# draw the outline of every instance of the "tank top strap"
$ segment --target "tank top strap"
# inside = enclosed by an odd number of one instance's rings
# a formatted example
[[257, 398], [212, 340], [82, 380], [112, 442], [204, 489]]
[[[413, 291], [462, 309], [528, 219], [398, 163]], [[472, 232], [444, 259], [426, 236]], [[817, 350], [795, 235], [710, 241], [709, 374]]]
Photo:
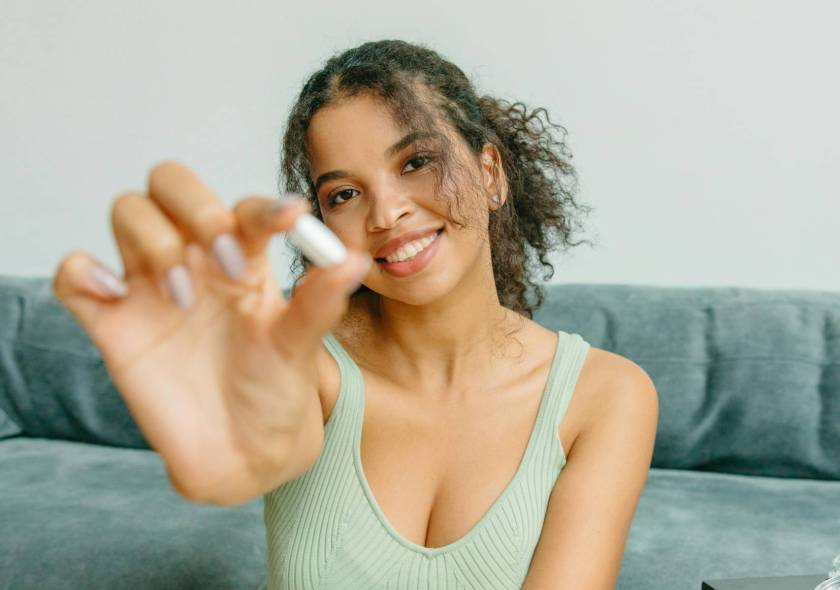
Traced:
[[567, 450], [563, 448], [559, 435], [560, 424], [566, 414], [590, 345], [578, 333], [568, 333], [558, 329], [558, 343], [540, 409], [535, 426], [537, 442], [537, 448], [545, 452], [536, 452], [541, 461], [548, 461], [560, 468], [565, 465]]
[[357, 424], [361, 423], [364, 410], [363, 403], [363, 394], [364, 380], [360, 369], [353, 359], [331, 332], [327, 332], [322, 340], [326, 348], [337, 362], [340, 373], [340, 384], [338, 396], [325, 427], [325, 432], [339, 439], [338, 444], [353, 446], [355, 438], [355, 429]]

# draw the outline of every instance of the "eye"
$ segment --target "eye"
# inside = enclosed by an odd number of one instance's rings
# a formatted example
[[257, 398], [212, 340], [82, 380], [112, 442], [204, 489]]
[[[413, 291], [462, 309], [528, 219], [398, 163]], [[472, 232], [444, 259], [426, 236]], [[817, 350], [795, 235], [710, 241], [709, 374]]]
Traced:
[[340, 195], [349, 191], [355, 191], [355, 189], [351, 189], [347, 188], [349, 189], [344, 189], [333, 193], [327, 198], [327, 202], [330, 207], [340, 205], [345, 203], [347, 201], [336, 202], [336, 198]]
[[415, 166], [415, 170], [423, 167], [432, 159], [424, 155], [416, 154], [411, 159], [406, 162], [406, 165], [419, 162], [421, 163], [420, 166]]

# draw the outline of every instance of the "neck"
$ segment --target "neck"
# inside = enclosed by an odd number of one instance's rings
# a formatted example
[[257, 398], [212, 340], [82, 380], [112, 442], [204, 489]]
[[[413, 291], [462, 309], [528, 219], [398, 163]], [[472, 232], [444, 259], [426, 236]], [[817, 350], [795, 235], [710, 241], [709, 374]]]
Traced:
[[393, 382], [421, 395], [437, 398], [461, 395], [482, 386], [482, 380], [493, 377], [488, 370], [491, 363], [503, 357], [507, 337], [523, 319], [520, 315], [502, 306], [499, 301], [491, 271], [485, 276], [473, 276], [444, 297], [424, 305], [413, 305], [372, 294], [367, 300], [366, 309], [370, 324], [367, 341], [378, 372]]

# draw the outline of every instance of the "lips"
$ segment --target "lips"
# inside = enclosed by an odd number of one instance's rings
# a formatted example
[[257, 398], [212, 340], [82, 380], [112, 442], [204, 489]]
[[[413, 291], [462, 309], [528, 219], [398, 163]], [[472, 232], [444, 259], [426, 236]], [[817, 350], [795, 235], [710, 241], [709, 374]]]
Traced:
[[378, 268], [385, 273], [397, 279], [406, 279], [416, 275], [431, 265], [437, 255], [441, 245], [442, 235], [445, 229], [441, 228], [438, 232], [435, 233], [430, 243], [414, 256], [406, 260], [398, 262], [389, 262], [386, 260], [377, 260]]
[[381, 261], [404, 245], [422, 238], [439, 233], [444, 229], [441, 227], [408, 232], [388, 242], [376, 252], [375, 256], [376, 260]]

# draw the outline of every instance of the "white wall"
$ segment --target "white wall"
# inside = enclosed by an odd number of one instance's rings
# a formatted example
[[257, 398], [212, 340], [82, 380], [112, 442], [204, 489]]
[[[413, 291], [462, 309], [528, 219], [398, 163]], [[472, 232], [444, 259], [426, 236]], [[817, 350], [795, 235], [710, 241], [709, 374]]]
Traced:
[[[59, 260], [69, 249], [82, 248], [122, 272], [108, 219], [111, 200], [124, 189], [143, 189], [150, 166], [170, 157], [191, 166], [230, 206], [247, 193], [276, 194], [280, 135], [291, 101], [308, 75], [331, 54], [364, 41], [388, 37], [428, 43], [473, 76], [481, 91], [544, 107], [571, 132], [568, 138], [581, 178], [581, 201], [594, 207], [583, 236], [597, 241], [597, 247], [581, 246], [566, 258], [557, 255], [554, 281], [696, 286], [737, 286], [840, 290], [840, 147], [839, 3], [832, 1], [775, 2], [766, 0], [517, 2], [501, 4], [429, 1], [419, 3], [361, 0], [350, 2], [145, 2], [0, 0], [0, 275], [52, 275]], [[285, 245], [278, 236], [271, 252], [281, 285], [290, 284]]]

